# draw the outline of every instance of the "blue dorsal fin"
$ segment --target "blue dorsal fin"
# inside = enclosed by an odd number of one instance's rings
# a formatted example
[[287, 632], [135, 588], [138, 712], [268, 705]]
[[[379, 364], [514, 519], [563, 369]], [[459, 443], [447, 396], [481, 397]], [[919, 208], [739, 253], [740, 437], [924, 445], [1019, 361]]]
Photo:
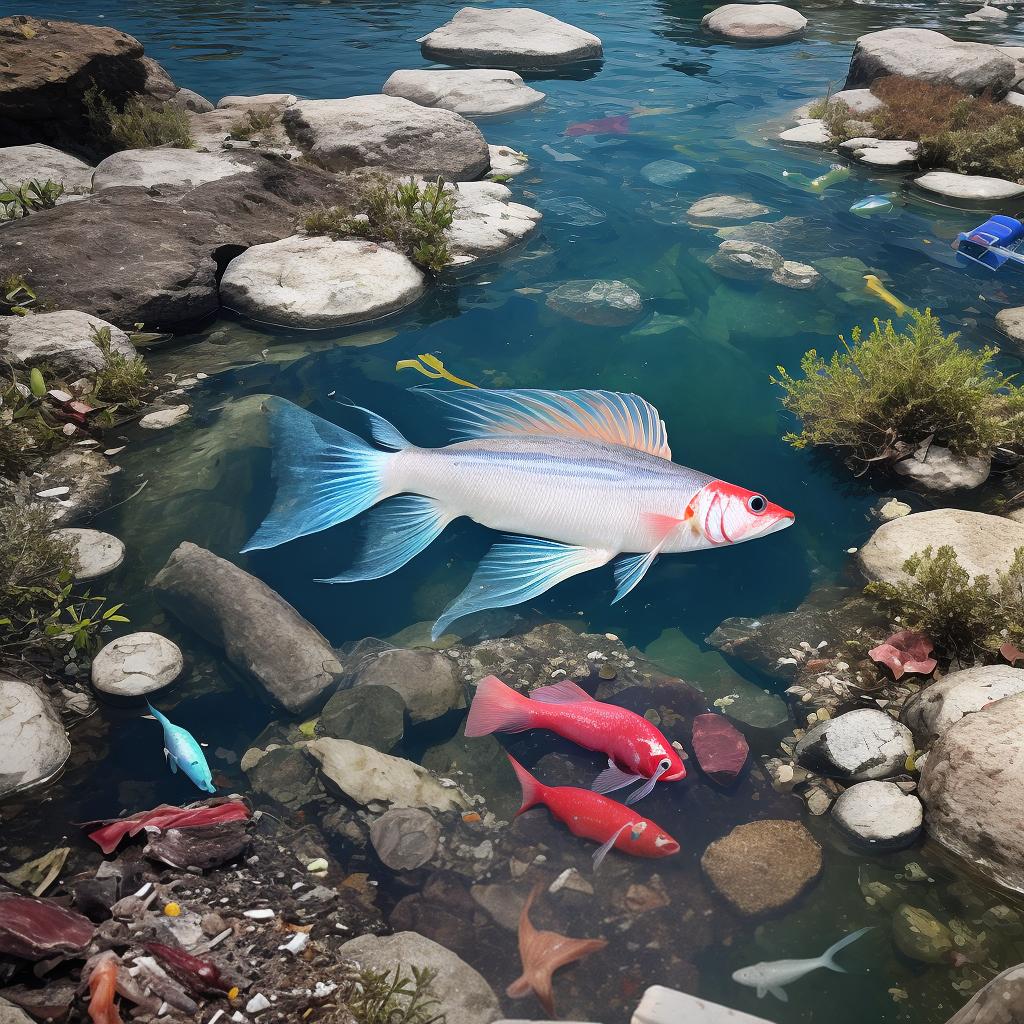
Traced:
[[656, 409], [642, 398], [632, 394], [595, 390], [554, 391], [542, 389], [447, 391], [426, 388], [421, 391], [460, 411], [461, 415], [454, 421], [464, 438], [488, 438], [526, 435], [582, 437], [621, 445], [671, 460], [665, 425]]
[[543, 703], [556, 704], [567, 704], [589, 702], [595, 702], [595, 699], [574, 682], [570, 680], [562, 680], [560, 682], [533, 690], [529, 695], [530, 699]]

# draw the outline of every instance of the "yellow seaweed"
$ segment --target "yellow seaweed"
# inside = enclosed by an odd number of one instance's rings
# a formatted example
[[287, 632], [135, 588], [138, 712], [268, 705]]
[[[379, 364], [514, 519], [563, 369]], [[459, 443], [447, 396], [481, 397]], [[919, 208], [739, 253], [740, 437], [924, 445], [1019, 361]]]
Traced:
[[885, 287], [876, 275], [868, 274], [864, 276], [866, 291], [878, 297], [891, 306], [896, 312], [898, 316], [906, 316], [912, 309], [898, 298]]
[[479, 386], [455, 376], [448, 371], [441, 360], [430, 354], [421, 354], [415, 359], [398, 360], [395, 365], [396, 372], [403, 369], [412, 369], [416, 370], [425, 376], [432, 379], [444, 379], [464, 387], [477, 389]]

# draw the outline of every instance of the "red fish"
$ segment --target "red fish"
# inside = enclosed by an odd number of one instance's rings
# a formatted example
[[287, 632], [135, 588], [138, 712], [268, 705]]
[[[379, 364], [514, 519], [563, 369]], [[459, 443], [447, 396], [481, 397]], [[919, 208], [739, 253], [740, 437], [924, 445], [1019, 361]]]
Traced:
[[575, 835], [590, 839], [602, 844], [593, 856], [594, 868], [598, 868], [612, 848], [636, 856], [658, 859], [679, 852], [680, 845], [654, 822], [641, 816], [623, 804], [591, 791], [573, 787], [552, 787], [542, 784], [512, 757], [508, 756], [522, 788], [523, 802], [517, 815], [535, 806], [543, 805]]
[[123, 818], [110, 821], [87, 836], [99, 845], [104, 854], [111, 854], [125, 836], [133, 836], [145, 828], [164, 830], [173, 827], [186, 827], [245, 819], [249, 817], [248, 807], [240, 801], [228, 801], [212, 806], [202, 806], [191, 808], [179, 808], [172, 805], [164, 805]]
[[109, 951], [97, 959], [88, 980], [90, 995], [88, 1014], [93, 1024], [123, 1024], [114, 1001], [117, 988], [117, 977], [120, 960], [115, 953]]
[[610, 134], [628, 134], [630, 130], [630, 118], [626, 115], [618, 115], [574, 124], [566, 128], [563, 134], [568, 137], [577, 137], [589, 135]]
[[605, 948], [608, 941], [601, 939], [577, 939], [549, 931], [539, 931], [530, 923], [529, 912], [536, 897], [545, 886], [539, 882], [532, 890], [525, 903], [520, 914], [518, 943], [523, 972], [519, 978], [508, 986], [506, 993], [512, 999], [522, 998], [534, 991], [549, 1016], [555, 1017], [551, 975], [559, 968]]
[[478, 683], [464, 731], [467, 737], [483, 736], [496, 732], [519, 732], [535, 728], [546, 729], [587, 749], [605, 752], [609, 757], [609, 767], [599, 775], [592, 788], [597, 793], [609, 793], [646, 778], [645, 784], [628, 797], [627, 803], [634, 803], [650, 793], [659, 780], [669, 782], [685, 779], [686, 769], [678, 753], [659, 730], [645, 718], [621, 707], [596, 700], [569, 679], [534, 690], [529, 698], [512, 689], [496, 677], [488, 676]]

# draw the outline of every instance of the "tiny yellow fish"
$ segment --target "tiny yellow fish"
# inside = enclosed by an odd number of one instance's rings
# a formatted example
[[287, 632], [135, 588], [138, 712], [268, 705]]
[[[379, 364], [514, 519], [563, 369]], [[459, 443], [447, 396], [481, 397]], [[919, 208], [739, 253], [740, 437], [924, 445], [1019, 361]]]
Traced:
[[866, 283], [865, 288], [867, 292], [875, 295], [891, 306], [896, 312], [898, 316], [905, 316], [910, 312], [911, 308], [892, 293], [885, 287], [876, 275], [868, 274], [863, 276]]
[[408, 359], [397, 361], [395, 367], [396, 371], [404, 369], [414, 369], [432, 379], [444, 379], [467, 388], [478, 388], [479, 386], [451, 374], [444, 366], [441, 360], [430, 354], [421, 354], [415, 359]]

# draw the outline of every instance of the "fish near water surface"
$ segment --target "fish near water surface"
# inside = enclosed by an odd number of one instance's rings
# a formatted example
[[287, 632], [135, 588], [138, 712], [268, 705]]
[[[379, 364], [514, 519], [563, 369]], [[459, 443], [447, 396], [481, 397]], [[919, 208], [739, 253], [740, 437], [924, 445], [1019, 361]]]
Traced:
[[179, 768], [199, 789], [213, 793], [217, 791], [212, 782], [212, 775], [205, 756], [200, 745], [187, 730], [172, 723], [161, 713], [147, 702], [149, 711], [163, 727], [164, 753], [172, 772], [176, 773]]
[[643, 780], [648, 780], [625, 801], [631, 805], [648, 795], [659, 781], [670, 782], [685, 779], [686, 769], [678, 753], [659, 730], [645, 718], [626, 709], [597, 700], [569, 680], [536, 689], [526, 698], [494, 676], [487, 676], [477, 685], [465, 727], [465, 737], [478, 737], [497, 732], [520, 732], [535, 728], [547, 729], [589, 750], [601, 751], [609, 755], [609, 765], [592, 786], [595, 792], [606, 794]]
[[768, 992], [783, 1002], [789, 1001], [783, 986], [796, 982], [817, 969], [824, 968], [840, 973], [847, 973], [845, 969], [833, 961], [836, 954], [873, 929], [866, 926], [841, 939], [827, 949], [820, 957], [807, 959], [794, 959], [762, 962], [740, 969], [733, 973], [733, 980], [742, 985], [756, 989], [758, 998], [763, 998]]
[[601, 844], [592, 856], [595, 870], [599, 868], [604, 859], [613, 848], [637, 857], [658, 858], [673, 855], [679, 851], [680, 845], [655, 823], [622, 804], [598, 793], [580, 788], [544, 785], [512, 757], [507, 755], [521, 785], [523, 801], [517, 816], [536, 806], [544, 806], [575, 835], [592, 840]]
[[795, 516], [760, 494], [673, 463], [664, 424], [655, 408], [638, 396], [604, 391], [480, 390], [454, 392], [431, 390], [422, 392], [458, 410], [457, 425], [465, 439], [438, 449], [417, 448], [381, 417], [364, 408], [377, 449], [350, 432], [280, 399], [269, 400], [277, 489], [273, 507], [244, 550], [270, 548], [344, 522], [385, 501], [367, 517], [367, 542], [361, 559], [349, 571], [321, 582], [353, 582], [379, 578], [400, 569], [461, 515], [510, 535], [485, 555], [466, 589], [444, 611], [432, 629], [436, 640], [453, 621], [477, 611], [514, 605], [533, 599], [567, 578], [615, 561], [616, 602], [633, 589], [659, 555], [720, 547], [767, 536], [791, 525]]

